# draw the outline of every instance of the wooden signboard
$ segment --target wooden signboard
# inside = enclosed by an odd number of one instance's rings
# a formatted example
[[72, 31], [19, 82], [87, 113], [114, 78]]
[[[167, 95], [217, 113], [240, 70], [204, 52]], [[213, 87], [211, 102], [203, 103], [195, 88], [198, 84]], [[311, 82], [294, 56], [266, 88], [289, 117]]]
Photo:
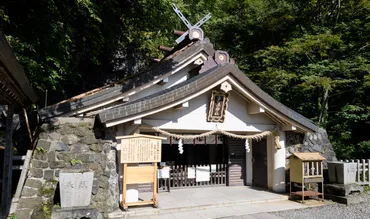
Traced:
[[[123, 194], [122, 205], [125, 210], [127, 210], [129, 206], [133, 206], [148, 205], [152, 204], [157, 207], [158, 203], [156, 198], [157, 190], [157, 162], [161, 162], [161, 140], [166, 139], [166, 138], [148, 135], [135, 134], [130, 136], [117, 137], [117, 139], [121, 139], [121, 162], [123, 165]], [[126, 202], [126, 196], [127, 184], [140, 184], [142, 183], [153, 183], [153, 196], [152, 200], [147, 200], [136, 202]], [[132, 166], [128, 167], [127, 163], [153, 163], [153, 166]]]
[[[121, 163], [138, 163], [157, 162], [161, 162], [161, 139], [150, 138], [143, 136], [138, 137], [123, 139], [121, 141]], [[155, 137], [157, 136], [152, 136]]]

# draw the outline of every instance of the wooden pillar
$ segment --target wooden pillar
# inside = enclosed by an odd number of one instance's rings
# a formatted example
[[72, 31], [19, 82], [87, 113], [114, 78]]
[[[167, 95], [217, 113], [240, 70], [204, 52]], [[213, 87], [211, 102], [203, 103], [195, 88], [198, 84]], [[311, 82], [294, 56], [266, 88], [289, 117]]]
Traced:
[[9, 211], [11, 200], [12, 194], [11, 196], [12, 176], [12, 160], [13, 155], [12, 148], [12, 143], [13, 121], [13, 117], [14, 111], [13, 106], [9, 105], [8, 106], [7, 112], [6, 129], [6, 137], [4, 155], [3, 176], [3, 180], [1, 188], [2, 189], [1, 198], [1, 215], [3, 215], [7, 216], [7, 215]]
[[273, 171], [274, 169], [273, 175], [272, 182], [273, 180], [272, 190], [275, 192], [281, 193], [285, 193], [285, 173], [286, 159], [285, 138], [285, 132], [283, 131], [279, 131], [280, 142], [279, 142], [281, 147], [282, 148], [278, 149], [275, 148], [274, 139], [272, 140], [273, 142], [272, 148], [273, 152]]

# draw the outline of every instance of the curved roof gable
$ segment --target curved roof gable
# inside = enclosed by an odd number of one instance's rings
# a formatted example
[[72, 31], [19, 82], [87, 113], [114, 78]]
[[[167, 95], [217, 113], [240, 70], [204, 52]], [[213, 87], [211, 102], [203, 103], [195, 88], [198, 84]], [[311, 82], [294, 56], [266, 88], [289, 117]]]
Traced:
[[306, 131], [316, 131], [318, 128], [312, 121], [279, 102], [266, 93], [253, 82], [234, 64], [219, 64], [207, 71], [169, 89], [164, 90], [129, 103], [121, 105], [111, 109], [102, 112], [98, 114], [98, 119], [107, 126], [112, 126], [132, 120], [167, 109], [173, 105], [183, 102], [197, 94], [204, 92], [218, 85], [222, 79], [229, 76], [229, 79], [236, 82], [249, 93], [273, 115], [277, 116], [281, 120], [285, 121], [289, 124], [296, 124]]
[[192, 42], [185, 46], [174, 50], [158, 63], [154, 65], [147, 70], [136, 75], [136, 77], [131, 77], [100, 88], [98, 88], [53, 105], [44, 108], [39, 110], [39, 113], [42, 119], [45, 119], [63, 115], [70, 115], [74, 112], [89, 108], [87, 109], [91, 110], [96, 109], [112, 103], [118, 100], [115, 99], [122, 97], [126, 92], [130, 92], [134, 89], [141, 87], [147, 88], [154, 84], [152, 82], [170, 73], [193, 56], [202, 52], [208, 55], [213, 55], [214, 51], [213, 46], [207, 39], [203, 41]]

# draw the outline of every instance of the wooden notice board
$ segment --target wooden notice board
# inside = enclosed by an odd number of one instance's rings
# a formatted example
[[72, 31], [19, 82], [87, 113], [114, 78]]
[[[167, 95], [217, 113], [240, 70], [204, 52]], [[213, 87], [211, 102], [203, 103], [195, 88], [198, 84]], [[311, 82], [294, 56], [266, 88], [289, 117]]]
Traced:
[[157, 162], [161, 162], [161, 139], [157, 139], [145, 137], [144, 135], [140, 137], [121, 139], [121, 163], [138, 163]]
[[[134, 135], [118, 137], [116, 138], [121, 140], [121, 162], [123, 165], [123, 194], [122, 205], [125, 210], [127, 210], [128, 206], [135, 206], [152, 204], [157, 207], [159, 201], [156, 199], [157, 187], [157, 162], [161, 162], [161, 141], [167, 138], [155, 136], [148, 135], [134, 134]], [[142, 183], [153, 183], [153, 196], [152, 200], [147, 200], [136, 202], [126, 202], [126, 196], [127, 184], [140, 184]], [[153, 163], [153, 166], [128, 166], [127, 163]]]

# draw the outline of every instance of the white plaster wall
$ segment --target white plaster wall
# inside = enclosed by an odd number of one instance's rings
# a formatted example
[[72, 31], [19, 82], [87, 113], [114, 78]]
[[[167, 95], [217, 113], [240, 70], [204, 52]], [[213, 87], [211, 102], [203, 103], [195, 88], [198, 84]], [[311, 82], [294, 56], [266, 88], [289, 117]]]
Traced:
[[217, 127], [224, 130], [238, 132], [258, 132], [275, 129], [275, 122], [273, 121], [262, 113], [260, 114], [249, 115], [247, 109], [247, 101], [236, 92], [232, 91], [231, 92], [228, 104], [228, 108], [225, 115], [225, 121], [222, 123], [207, 122], [208, 107], [210, 99], [211, 93], [210, 91], [197, 97], [189, 101], [189, 107], [186, 107], [179, 110], [171, 109], [166, 110], [143, 118], [143, 121], [147, 124], [164, 129], [179, 130], [191, 130], [198, 131], [213, 130]]

